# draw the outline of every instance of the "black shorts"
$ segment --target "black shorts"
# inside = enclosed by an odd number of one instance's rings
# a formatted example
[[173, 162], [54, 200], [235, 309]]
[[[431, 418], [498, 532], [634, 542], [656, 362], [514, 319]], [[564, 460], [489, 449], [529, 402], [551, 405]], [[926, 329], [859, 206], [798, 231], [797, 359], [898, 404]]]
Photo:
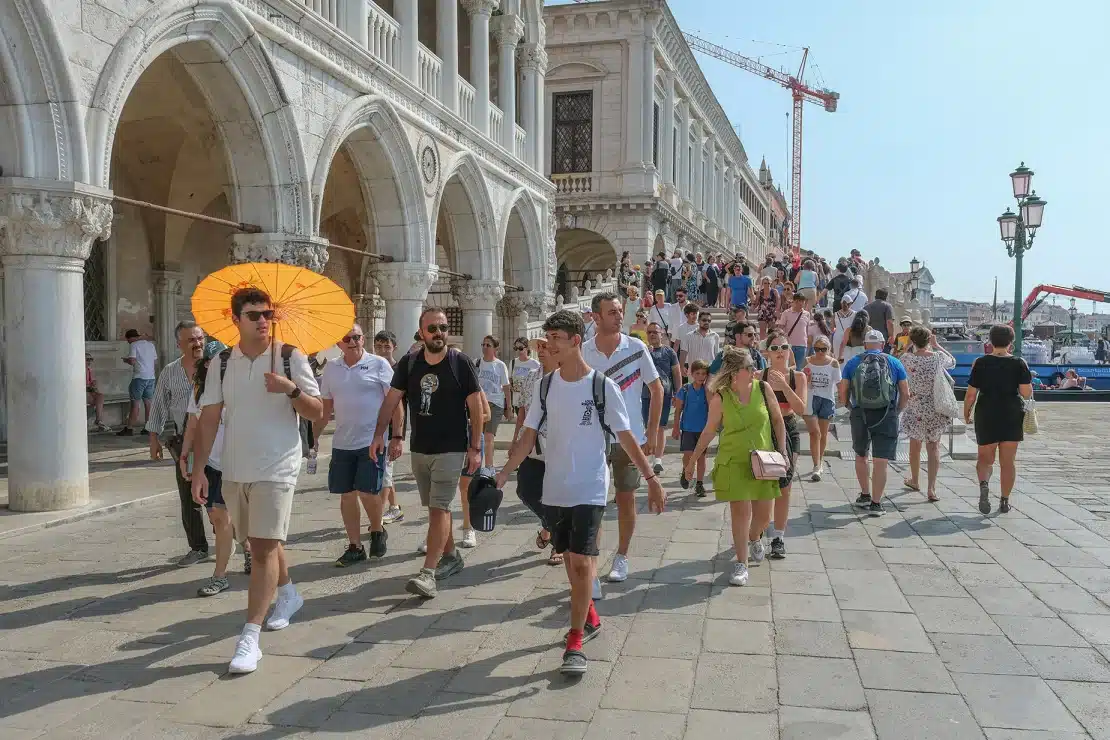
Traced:
[[685, 431], [681, 431], [680, 436], [680, 452], [693, 452], [695, 449], [701, 434], [700, 432]]
[[206, 465], [204, 469], [204, 472], [208, 481], [208, 494], [205, 506], [209, 510], [215, 507], [226, 509], [226, 504], [222, 495], [222, 473], [221, 471]]
[[850, 421], [853, 449], [858, 457], [867, 457], [869, 450], [873, 458], [895, 460], [898, 440], [898, 413], [893, 407], [888, 409], [871, 409], [851, 408]]
[[574, 554], [596, 557], [599, 553], [598, 541], [605, 510], [604, 506], [582, 504], [570, 507], [545, 506], [547, 526], [550, 532], [555, 553], [570, 552]]
[[517, 494], [522, 503], [539, 518], [541, 524], [546, 530], [546, 512], [542, 502], [543, 484], [545, 472], [545, 462], [528, 456], [519, 466], [517, 472]]
[[384, 474], [384, 460], [374, 461], [369, 456], [369, 446], [355, 450], [333, 449], [328, 475], [328, 486], [331, 493], [343, 494], [357, 491], [363, 493], [377, 494], [381, 491]]

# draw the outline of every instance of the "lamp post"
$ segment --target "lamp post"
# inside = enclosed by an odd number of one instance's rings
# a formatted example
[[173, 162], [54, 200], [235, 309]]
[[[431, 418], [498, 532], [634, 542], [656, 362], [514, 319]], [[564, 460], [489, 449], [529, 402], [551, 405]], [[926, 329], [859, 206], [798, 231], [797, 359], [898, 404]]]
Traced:
[[1013, 354], [1017, 357], [1021, 357], [1022, 339], [1022, 292], [1022, 261], [1024, 253], [1031, 248], [1037, 229], [1041, 226], [1045, 201], [1038, 197], [1035, 191], [1030, 191], [1031, 180], [1034, 173], [1022, 162], [1016, 170], [1010, 174], [1014, 196], [1018, 204], [1018, 212], [1014, 213], [1008, 208], [997, 220], [999, 224], [1002, 239], [1010, 256], [1015, 258], [1015, 278], [1013, 327], [1015, 336]]
[[1078, 312], [1075, 299], [1073, 297], [1070, 301], [1070, 306], [1068, 310], [1070, 320], [1069, 345], [1075, 345], [1075, 335], [1074, 328], [1075, 322]]

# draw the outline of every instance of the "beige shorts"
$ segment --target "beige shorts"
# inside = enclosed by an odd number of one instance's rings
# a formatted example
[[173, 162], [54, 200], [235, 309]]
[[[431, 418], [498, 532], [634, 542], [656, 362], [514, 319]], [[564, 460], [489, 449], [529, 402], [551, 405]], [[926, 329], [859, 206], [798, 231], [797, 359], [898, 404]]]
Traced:
[[641, 484], [641, 473], [632, 462], [623, 448], [615, 443], [610, 452], [610, 461], [612, 469], [612, 476], [614, 488], [618, 492], [635, 492]]
[[230, 482], [225, 480], [223, 484], [223, 496], [237, 534], [252, 538], [285, 541], [288, 534], [295, 484], [265, 481], [249, 483]]
[[462, 469], [466, 462], [466, 452], [452, 452], [433, 454], [413, 453], [411, 455], [412, 473], [417, 483], [422, 506], [450, 512], [456, 496]]

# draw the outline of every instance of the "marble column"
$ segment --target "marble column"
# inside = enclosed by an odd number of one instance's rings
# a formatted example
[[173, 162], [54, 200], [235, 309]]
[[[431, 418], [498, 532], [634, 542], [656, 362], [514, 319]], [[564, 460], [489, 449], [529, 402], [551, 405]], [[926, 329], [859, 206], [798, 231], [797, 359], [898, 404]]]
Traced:
[[629, 39], [628, 72], [625, 91], [626, 95], [624, 118], [625, 145], [624, 168], [630, 170], [639, 169], [643, 163], [643, 120], [642, 109], [649, 105], [650, 98], [645, 100], [643, 96], [644, 85], [643, 81], [644, 71], [641, 61], [644, 55], [644, 37], [634, 36]]
[[6, 417], [18, 423], [8, 434], [8, 495], [10, 511], [51, 511], [83, 506], [89, 502], [87, 427], [84, 384], [84, 321], [83, 272], [93, 241], [111, 236], [112, 212], [110, 191], [71, 182], [2, 178], [0, 182], [0, 253], [4, 274], [5, 347], [19, 349], [6, 352]]
[[488, 136], [490, 131], [489, 123], [490, 113], [490, 82], [489, 78], [490, 64], [489, 35], [491, 13], [499, 5], [498, 0], [463, 0], [465, 8], [470, 16], [471, 30], [471, 75], [475, 89], [474, 124], [479, 131]]
[[177, 312], [178, 300], [182, 293], [182, 283], [184, 276], [181, 272], [171, 269], [156, 269], [151, 272], [153, 285], [155, 328], [154, 335], [158, 353], [159, 365], [163, 366], [176, 358], [178, 354], [177, 342], [174, 330], [177, 323]]
[[524, 24], [518, 15], [502, 15], [495, 19], [494, 31], [497, 39], [499, 54], [499, 84], [498, 88], [499, 106], [503, 113], [502, 139], [501, 144], [511, 154], [515, 154], [516, 92], [516, 49], [524, 33]]
[[543, 124], [543, 118], [540, 112], [543, 107], [539, 86], [542, 82], [544, 72], [540, 70], [542, 56], [543, 67], [546, 71], [546, 54], [540, 44], [528, 44], [520, 47], [521, 92], [522, 114], [522, 125], [526, 133], [526, 152], [523, 159], [537, 170], [543, 170], [543, 154], [537, 147], [536, 142]]
[[419, 12], [418, 0], [394, 0], [394, 16], [400, 27], [399, 43], [400, 49], [399, 65], [400, 71], [411, 83], [419, 88], [420, 82], [419, 78], [418, 53], [419, 42], [418, 25]]
[[493, 315], [497, 304], [505, 295], [504, 284], [499, 281], [461, 280], [453, 282], [452, 289], [463, 312], [463, 350], [473, 358], [481, 357], [481, 343], [483, 338], [493, 333]]
[[690, 129], [691, 125], [689, 101], [684, 99], [680, 103], [679, 124], [680, 122], [679, 140], [677, 144], [679, 151], [678, 163], [679, 171], [676, 180], [679, 185], [679, 191], [681, 198], [685, 201], [690, 201], [690, 164], [691, 160], [690, 153]]
[[459, 113], [458, 95], [458, 69], [459, 65], [458, 42], [458, 0], [437, 0], [437, 53], [441, 60], [440, 100], [452, 112]]
[[646, 12], [644, 17], [643, 72], [641, 80], [643, 87], [642, 97], [643, 103], [642, 113], [643, 119], [642, 129], [643, 133], [643, 161], [648, 167], [653, 165], [654, 96], [656, 33], [656, 27], [659, 17], [658, 12]]
[[264, 262], [269, 263], [282, 263], [304, 267], [321, 274], [328, 260], [328, 240], [318, 237], [307, 237], [281, 233], [261, 233], [257, 234], [232, 234], [229, 258], [230, 263]]
[[368, 29], [368, 17], [369, 11], [368, 4], [373, 0], [338, 0], [338, 7], [337, 26], [344, 32], [364, 48], [368, 47], [369, 38]]
[[674, 192], [675, 174], [672, 164], [674, 148], [674, 108], [675, 104], [674, 93], [674, 73], [667, 71], [665, 75], [665, 91], [660, 118], [661, 140], [661, 167], [662, 179], [669, 192]]
[[399, 349], [407, 349], [412, 343], [414, 334], [419, 328], [419, 320], [428, 292], [438, 277], [438, 267], [433, 264], [410, 262], [378, 263], [370, 269], [381, 296], [385, 302], [385, 328], [397, 335]]
[[695, 211], [703, 211], [703, 178], [704, 152], [702, 132], [700, 122], [694, 121], [692, 125], [694, 138], [692, 149], [693, 157], [693, 179], [691, 185], [690, 199], [693, 204]]

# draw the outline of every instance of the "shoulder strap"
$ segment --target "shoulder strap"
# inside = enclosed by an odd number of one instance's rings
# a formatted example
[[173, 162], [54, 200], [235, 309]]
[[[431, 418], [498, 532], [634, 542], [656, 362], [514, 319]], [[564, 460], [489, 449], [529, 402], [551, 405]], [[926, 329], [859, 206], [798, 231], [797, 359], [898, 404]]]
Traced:
[[788, 337], [793, 334], [793, 333], [801, 319], [804, 315], [804, 312], [800, 312], [797, 317], [789, 332], [788, 333]]
[[462, 387], [461, 357], [459, 351], [452, 348], [447, 349], [447, 361], [452, 374], [460, 388]]
[[481, 362], [482, 362], [481, 358], [474, 360], [474, 367], [476, 370], [480, 369]]
[[544, 374], [540, 381], [539, 391], [539, 399], [541, 410], [541, 416], [536, 430], [535, 451], [539, 454], [543, 454], [539, 434], [539, 430], [544, 428], [547, 415], [547, 399], [554, 373]]
[[789, 369], [789, 384], [792, 390], [796, 390], [795, 375], [794, 369]]
[[281, 354], [285, 376], [292, 381], [291, 366], [291, 357], [293, 353], [297, 348], [293, 345], [284, 343], [281, 349]]
[[592, 378], [592, 388], [594, 404], [597, 410], [599, 423], [607, 439], [614, 437], [611, 429], [605, 421], [605, 397], [606, 377], [604, 374], [594, 371]]
[[219, 356], [220, 358], [220, 380], [222, 385], [226, 373], [228, 362], [232, 351], [231, 347], [220, 352]]

